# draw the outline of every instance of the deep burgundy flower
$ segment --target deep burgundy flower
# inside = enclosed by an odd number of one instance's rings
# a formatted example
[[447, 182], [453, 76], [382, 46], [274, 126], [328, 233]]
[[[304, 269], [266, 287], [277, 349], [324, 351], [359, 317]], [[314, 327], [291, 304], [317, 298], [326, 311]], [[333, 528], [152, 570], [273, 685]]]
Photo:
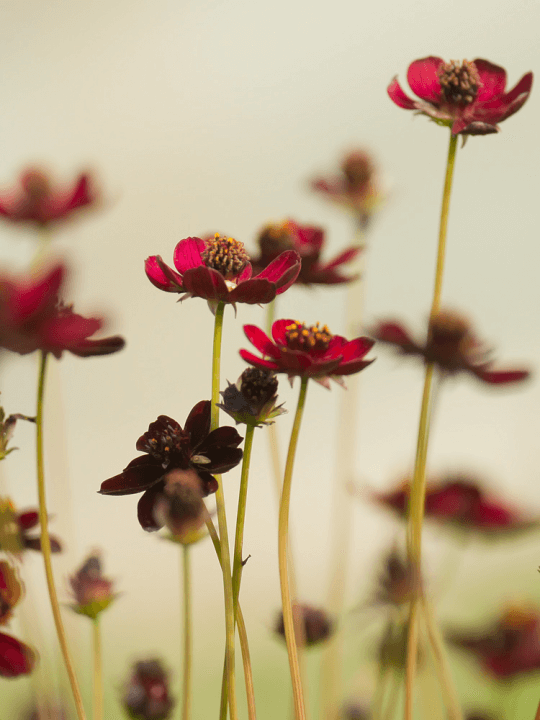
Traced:
[[132, 669], [130, 677], [123, 691], [122, 704], [131, 719], [135, 720], [166, 720], [170, 717], [174, 705], [174, 701], [169, 692], [169, 676], [159, 659], [151, 659], [135, 663]]
[[389, 97], [401, 108], [413, 110], [430, 117], [439, 124], [451, 127], [452, 134], [481, 135], [498, 132], [498, 124], [518, 111], [526, 101], [531, 91], [533, 76], [532, 72], [526, 73], [510, 91], [506, 92], [506, 70], [484, 59], [459, 62], [454, 61], [446, 62], [438, 57], [430, 56], [414, 61], [408, 68], [407, 77], [410, 87], [420, 100], [412, 99], [407, 96], [395, 77], [388, 87]]
[[259, 233], [258, 241], [260, 256], [251, 260], [254, 272], [258, 273], [263, 270], [283, 252], [289, 250], [295, 250], [301, 257], [301, 268], [295, 283], [308, 285], [317, 284], [333, 285], [351, 282], [358, 278], [358, 274], [350, 275], [343, 275], [340, 270], [356, 258], [363, 248], [358, 247], [349, 247], [332, 260], [326, 263], [321, 263], [320, 258], [324, 245], [324, 232], [321, 228], [309, 226], [303, 226], [291, 220], [281, 223], [269, 224]]
[[242, 243], [230, 237], [221, 236], [217, 234], [211, 239], [206, 241], [199, 238], [188, 238], [180, 241], [175, 248], [173, 259], [177, 272], [164, 263], [160, 256], [151, 256], [146, 260], [145, 268], [148, 279], [159, 289], [169, 292], [183, 293], [182, 300], [188, 297], [200, 297], [208, 300], [212, 309], [219, 302], [232, 303], [262, 304], [271, 302], [276, 296], [286, 291], [295, 281], [300, 271], [300, 259], [296, 251], [290, 250], [280, 255], [255, 277], [252, 277], [252, 265]]
[[446, 637], [454, 644], [472, 653], [486, 670], [496, 678], [504, 680], [530, 672], [540, 670], [540, 614], [536, 608], [526, 607], [510, 607], [501, 616], [485, 630], [476, 632], [449, 632]]
[[[0, 551], [19, 557], [27, 549], [41, 551], [41, 540], [39, 536], [35, 536], [32, 532], [39, 524], [39, 516], [37, 510], [29, 510], [22, 512], [18, 512], [10, 499], [0, 498]], [[61, 545], [58, 539], [50, 535], [51, 552], [61, 552]]]
[[[334, 623], [326, 611], [304, 604], [294, 606], [293, 612], [299, 615], [303, 624], [304, 642], [307, 647], [311, 647], [319, 644], [328, 639], [332, 634], [334, 627]], [[283, 617], [283, 613], [279, 612], [274, 631], [285, 640], [285, 633]]]
[[468, 372], [487, 384], [495, 385], [519, 382], [528, 378], [529, 374], [528, 370], [492, 370], [493, 363], [484, 345], [476, 338], [468, 320], [454, 312], [442, 311], [431, 318], [428, 329], [428, 338], [425, 344], [417, 343], [403, 326], [395, 321], [386, 321], [373, 328], [372, 333], [377, 340], [392, 345], [403, 354], [423, 357], [426, 362], [436, 364], [442, 372], [448, 375], [460, 372]]
[[75, 602], [71, 606], [74, 612], [94, 619], [113, 602], [117, 596], [113, 590], [113, 581], [103, 575], [101, 558], [99, 552], [93, 551], [74, 575], [69, 578], [71, 588]]
[[119, 336], [113, 336], [100, 339], [91, 339], [103, 324], [103, 319], [93, 317], [87, 318], [73, 312], [73, 308], [62, 303], [60, 293], [66, 270], [65, 266], [60, 263], [38, 277], [28, 276], [17, 278], [6, 274], [0, 275], [0, 347], [22, 354], [26, 354], [39, 350], [52, 354], [59, 359], [65, 350], [81, 357], [110, 354], [123, 348], [125, 341]]
[[350, 341], [339, 335], [332, 335], [326, 326], [320, 327], [318, 323], [312, 327], [291, 319], [281, 319], [273, 323], [272, 330], [273, 342], [259, 327], [252, 325], [244, 325], [244, 331], [248, 339], [264, 357], [259, 357], [244, 349], [240, 350], [241, 357], [251, 365], [285, 373], [291, 378], [298, 376], [312, 378], [329, 389], [329, 378], [340, 382], [339, 377], [357, 373], [374, 361], [363, 359], [375, 343], [367, 337], [360, 337]]
[[103, 482], [99, 492], [106, 495], [124, 495], [144, 492], [138, 504], [138, 516], [140, 524], [145, 530], [152, 531], [160, 529], [165, 523], [156, 516], [156, 507], [163, 496], [168, 481], [175, 483], [179, 482], [179, 475], [176, 471], [184, 471], [186, 484], [191, 482], [191, 469], [197, 473], [203, 497], [215, 492], [218, 486], [213, 474], [223, 473], [233, 468], [241, 461], [243, 453], [238, 446], [243, 439], [233, 427], [224, 426], [210, 432], [211, 402], [201, 400], [190, 412], [183, 429], [176, 421], [165, 415], [160, 415], [137, 441], [136, 449], [147, 454], [138, 457], [129, 463], [122, 473]]
[[50, 178], [43, 171], [33, 168], [26, 170], [21, 174], [18, 187], [8, 188], [0, 197], [0, 216], [11, 222], [28, 222], [43, 226], [65, 219], [77, 210], [96, 202], [97, 194], [87, 174], [80, 174], [72, 185], [68, 187], [52, 187]]

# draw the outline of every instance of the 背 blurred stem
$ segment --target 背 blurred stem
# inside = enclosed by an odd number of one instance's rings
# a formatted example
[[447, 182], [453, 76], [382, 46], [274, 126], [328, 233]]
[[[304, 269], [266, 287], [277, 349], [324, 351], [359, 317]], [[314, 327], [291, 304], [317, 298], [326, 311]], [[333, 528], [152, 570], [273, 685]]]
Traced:
[[[411, 488], [407, 534], [407, 547], [409, 560], [420, 578], [421, 562], [421, 546], [426, 484], [426, 465], [432, 401], [432, 384], [434, 368], [432, 363], [427, 363], [426, 368], [420, 415], [415, 464]], [[458, 136], [450, 133], [450, 138], [441, 211], [436, 269], [433, 298], [431, 307], [430, 320], [440, 309], [445, 256], [448, 218]], [[405, 720], [413, 720], [413, 695], [418, 643], [418, 614], [420, 598], [420, 585], [419, 584], [411, 600], [409, 620], [406, 668], [405, 697]]]
[[43, 422], [45, 382], [47, 363], [47, 353], [41, 351], [37, 397], [36, 428], [36, 447], [37, 479], [39, 506], [39, 516], [41, 536], [41, 548], [44, 562], [47, 585], [55, 626], [74, 699], [78, 720], [85, 720], [85, 713], [81, 695], [74, 669], [61, 616], [52, 569], [51, 554], [51, 546], [48, 528], [48, 516], [46, 504], [46, 499], [44, 469]]
[[192, 594], [191, 571], [191, 549], [189, 545], [182, 545], [182, 567], [183, 589], [183, 663], [182, 700], [182, 720], [190, 720], [191, 714], [192, 688], [191, 686], [192, 666]]
[[102, 660], [102, 649], [101, 636], [100, 617], [98, 614], [92, 623], [93, 627], [93, 691], [94, 695], [93, 712], [93, 720], [103, 720], [103, 683]]
[[285, 634], [293, 692], [295, 715], [295, 720], [306, 720], [306, 714], [295, 629], [294, 615], [288, 575], [288, 544], [290, 500], [294, 463], [300, 428], [306, 397], [308, 378], [302, 378], [297, 407], [290, 439], [285, 469], [279, 514], [278, 533], [278, 556], [283, 616]]
[[[222, 477], [215, 475], [218, 485], [216, 493], [216, 499], [219, 533], [221, 566], [223, 578], [226, 628], [227, 688], [227, 694], [231, 720], [237, 720], [237, 708], [235, 678], [235, 634], [234, 605], [229, 544]], [[216, 306], [213, 345], [211, 417], [210, 431], [219, 428], [219, 409], [217, 405], [219, 398], [221, 349], [223, 322], [225, 304], [221, 302]], [[221, 720], [226, 720], [226, 705], [225, 714], [221, 713]]]
[[393, 635], [393, 620], [390, 618], [387, 623], [381, 644], [381, 648], [379, 660], [379, 671], [371, 708], [371, 717], [375, 720], [382, 720], [384, 701], [388, 684], [392, 674], [392, 667], [388, 661], [387, 652], [387, 646]]
[[31, 261], [31, 270], [38, 270], [47, 254], [53, 235], [51, 227], [45, 224], [41, 226], [38, 236], [38, 243], [33, 257]]

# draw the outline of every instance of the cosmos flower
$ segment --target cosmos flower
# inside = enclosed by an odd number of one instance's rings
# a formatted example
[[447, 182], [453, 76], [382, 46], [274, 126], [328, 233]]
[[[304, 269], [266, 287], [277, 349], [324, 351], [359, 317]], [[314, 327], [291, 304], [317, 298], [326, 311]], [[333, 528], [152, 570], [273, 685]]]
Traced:
[[129, 679], [125, 685], [122, 697], [122, 704], [129, 717], [135, 720], [166, 720], [170, 718], [174, 705], [174, 701], [170, 694], [169, 687], [169, 676], [160, 660], [152, 658], [134, 664]]
[[[37, 510], [29, 510], [22, 512], [18, 512], [12, 502], [5, 498], [0, 498], [0, 550], [18, 558], [27, 549], [41, 551], [41, 540], [39, 536], [35, 536], [32, 532], [39, 524], [39, 516]], [[61, 552], [61, 545], [58, 539], [50, 535], [51, 552]]]
[[110, 605], [117, 596], [113, 591], [113, 582], [102, 574], [102, 564], [99, 552], [93, 551], [74, 575], [70, 577], [69, 581], [75, 602], [70, 607], [78, 614], [84, 615], [94, 620], [104, 610]]
[[248, 339], [263, 356], [259, 357], [244, 349], [240, 350], [241, 357], [253, 366], [285, 373], [291, 378], [298, 376], [312, 378], [329, 389], [329, 378], [339, 382], [342, 376], [354, 374], [369, 365], [372, 361], [363, 359], [375, 343], [367, 337], [360, 337], [350, 341], [339, 335], [332, 335], [326, 326], [308, 326], [303, 323], [289, 319], [282, 319], [274, 322], [272, 328], [272, 341], [259, 327], [252, 325], [244, 325], [244, 331]]
[[183, 429], [176, 421], [165, 415], [160, 415], [137, 441], [136, 448], [146, 454], [136, 458], [127, 465], [123, 472], [103, 482], [99, 493], [106, 495], [124, 495], [144, 492], [138, 504], [138, 519], [144, 530], [153, 531], [160, 529], [165, 523], [159, 512], [165, 495], [172, 492], [171, 486], [165, 493], [168, 483], [177, 484], [183, 482], [186, 488], [193, 485], [193, 470], [197, 476], [203, 497], [217, 490], [217, 481], [213, 475], [225, 472], [233, 468], [241, 461], [243, 453], [238, 446], [243, 439], [233, 427], [223, 426], [210, 432], [211, 402], [202, 400], [191, 410]]
[[423, 344], [416, 342], [402, 325], [395, 321], [383, 321], [372, 329], [373, 336], [379, 341], [392, 345], [402, 354], [422, 357], [426, 363], [434, 363], [445, 375], [450, 375], [465, 372], [472, 374], [483, 382], [492, 385], [508, 384], [522, 381], [529, 377], [529, 372], [523, 369], [499, 370], [492, 370], [493, 363], [484, 345], [478, 341], [468, 320], [455, 312], [440, 311], [431, 318], [428, 329], [428, 340]]
[[395, 77], [388, 87], [388, 94], [395, 104], [404, 109], [414, 110], [431, 118], [439, 124], [451, 127], [452, 134], [481, 135], [498, 132], [498, 124], [518, 111], [526, 101], [531, 91], [533, 76], [531, 72], [527, 73], [510, 91], [506, 91], [506, 70], [484, 59], [460, 62], [454, 61], [446, 62], [438, 57], [430, 56], [412, 62], [408, 69], [407, 76], [410, 87], [420, 100], [412, 99], [407, 96]]
[[251, 260], [255, 272], [260, 272], [279, 256], [283, 251], [294, 250], [301, 256], [301, 268], [296, 280], [297, 284], [311, 285], [315, 284], [330, 285], [348, 283], [358, 278], [358, 274], [350, 275], [341, 274], [341, 269], [355, 259], [363, 249], [359, 247], [349, 247], [332, 260], [325, 263], [321, 262], [320, 257], [324, 247], [324, 232], [321, 228], [309, 226], [303, 226], [291, 220], [281, 223], [269, 224], [259, 233], [258, 241], [260, 256]]

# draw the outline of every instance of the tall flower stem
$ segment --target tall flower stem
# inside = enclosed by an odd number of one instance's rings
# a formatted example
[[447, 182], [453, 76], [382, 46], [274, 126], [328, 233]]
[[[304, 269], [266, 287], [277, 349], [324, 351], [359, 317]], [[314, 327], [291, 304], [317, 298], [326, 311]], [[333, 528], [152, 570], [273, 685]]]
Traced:
[[93, 629], [93, 690], [94, 694], [93, 713], [93, 720], [103, 720], [103, 684], [102, 661], [102, 650], [101, 637], [100, 620], [99, 615], [92, 621]]
[[190, 720], [191, 714], [192, 686], [191, 688], [192, 661], [192, 602], [190, 549], [190, 545], [182, 545], [182, 566], [183, 588], [183, 671], [182, 698], [182, 720]]
[[[411, 490], [407, 534], [407, 546], [409, 560], [420, 576], [421, 560], [421, 546], [426, 486], [426, 466], [432, 399], [433, 363], [427, 363], [426, 368], [419, 424], [415, 464]], [[441, 211], [434, 290], [430, 317], [434, 316], [440, 309], [445, 256], [448, 218], [458, 136], [451, 134], [449, 145]], [[413, 690], [418, 648], [418, 614], [420, 598], [418, 587], [411, 601], [408, 629], [405, 694], [405, 720], [413, 720]]]
[[306, 715], [296, 638], [294, 616], [288, 576], [288, 544], [290, 499], [294, 464], [301, 422], [306, 398], [308, 378], [302, 378], [297, 407], [290, 439], [285, 469], [278, 523], [278, 556], [284, 626], [293, 692], [295, 715], [295, 720], [306, 720]]
[[252, 426], [246, 426], [246, 433], [244, 443], [244, 451], [241, 474], [241, 479], [237, 514], [232, 578], [235, 618], [238, 602], [243, 564], [242, 554], [243, 548], [243, 539], [247, 498], [249, 470], [253, 441], [253, 437], [255, 428]]
[[[230, 554], [222, 477], [216, 474], [218, 485], [216, 493], [216, 500], [219, 532], [221, 565], [223, 577], [225, 610], [226, 634], [227, 681], [227, 691], [231, 720], [237, 720], [237, 708], [235, 678], [235, 618]], [[211, 432], [219, 427], [219, 409], [217, 405], [219, 398], [221, 347], [224, 310], [225, 304], [220, 302], [216, 307], [213, 344], [212, 375]], [[221, 720], [226, 720], [226, 706], [225, 714], [221, 713]]]
[[51, 554], [51, 546], [48, 528], [48, 516], [46, 504], [46, 499], [44, 469], [43, 425], [44, 396], [47, 359], [47, 353], [41, 352], [37, 396], [36, 429], [36, 445], [37, 479], [39, 506], [39, 516], [41, 535], [41, 548], [44, 561], [45, 572], [51, 607], [57, 634], [73, 695], [77, 713], [78, 720], [86, 720], [85, 712], [79, 687], [73, 665], [61, 616], [52, 569]]

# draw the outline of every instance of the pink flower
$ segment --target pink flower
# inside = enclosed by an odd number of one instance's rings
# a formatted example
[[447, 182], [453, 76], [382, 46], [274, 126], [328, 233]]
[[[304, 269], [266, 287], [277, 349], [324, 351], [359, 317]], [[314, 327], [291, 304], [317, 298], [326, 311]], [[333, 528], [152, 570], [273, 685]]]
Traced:
[[481, 135], [498, 132], [498, 124], [519, 110], [528, 98], [532, 87], [533, 73], [526, 73], [510, 91], [506, 92], [506, 70], [484, 59], [459, 62], [454, 61], [446, 62], [439, 57], [431, 56], [414, 61], [408, 68], [407, 77], [410, 87], [420, 100], [412, 99], [407, 96], [395, 77], [388, 87], [388, 94], [395, 104], [404, 109], [415, 110], [430, 117], [439, 124], [451, 127], [452, 134]]

